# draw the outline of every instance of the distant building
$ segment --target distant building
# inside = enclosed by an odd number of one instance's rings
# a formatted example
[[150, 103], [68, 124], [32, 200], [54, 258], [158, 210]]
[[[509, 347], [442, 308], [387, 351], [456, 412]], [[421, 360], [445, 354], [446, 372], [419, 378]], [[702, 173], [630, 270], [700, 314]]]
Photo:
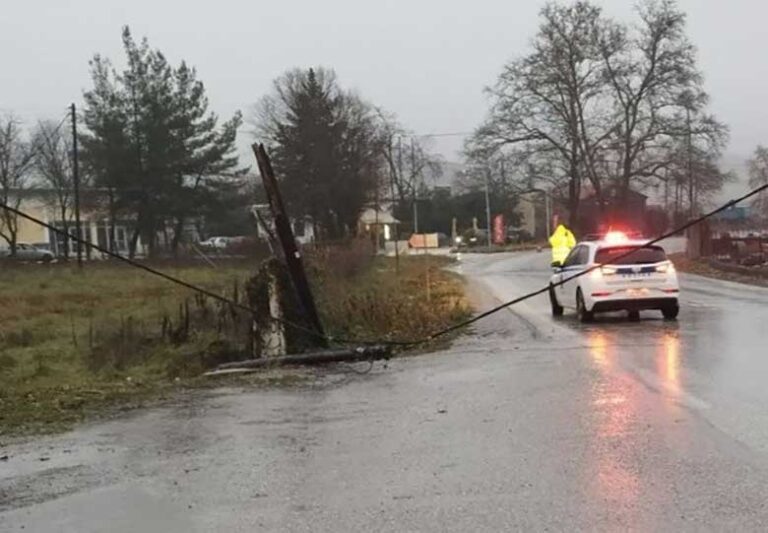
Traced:
[[732, 206], [727, 209], [716, 214], [712, 218], [717, 221], [740, 222], [745, 222], [751, 217], [751, 210], [750, 206]]
[[[133, 223], [124, 219], [117, 220], [113, 228], [110, 227], [107, 205], [106, 192], [96, 189], [86, 189], [81, 192], [81, 239], [120, 254], [128, 255]], [[71, 235], [76, 235], [76, 227], [74, 219], [74, 211], [71, 207], [68, 214], [70, 218], [66, 223], [62, 220], [54, 189], [35, 188], [17, 191], [12, 194], [10, 204], [14, 205], [20, 198], [19, 209], [24, 212], [56, 228], [63, 230], [66, 226]], [[63, 256], [65, 249], [65, 236], [23, 218], [19, 218], [18, 227], [17, 242], [31, 244], [51, 251], [58, 256]], [[70, 242], [69, 248], [71, 256], [76, 254], [76, 243]], [[137, 241], [137, 251], [140, 255], [144, 251], [140, 237]], [[83, 251], [91, 256], [100, 257], [101, 253], [86, 249]], [[0, 248], [7, 248], [7, 242], [0, 237]]]
[[516, 208], [516, 212], [520, 219], [518, 229], [527, 234], [530, 238], [541, 239], [546, 237], [546, 215], [543, 215], [542, 210], [543, 206], [542, 193], [538, 192], [525, 193], [520, 195]]
[[364, 210], [359, 219], [358, 226], [358, 232], [383, 236], [384, 241], [389, 241], [394, 239], [396, 234], [396, 226], [401, 223], [387, 210], [378, 210], [374, 208], [368, 208]]
[[742, 206], [733, 206], [713, 216], [710, 222], [713, 235], [717, 237], [723, 236], [734, 237], [747, 237], [751, 235], [763, 235], [768, 233], [768, 225], [756, 215], [755, 210], [753, 206], [746, 205]]
[[433, 197], [450, 197], [452, 193], [452, 188], [449, 186], [436, 186], [431, 190]]
[[[269, 232], [276, 236], [275, 233], [274, 220], [272, 216], [271, 210], [268, 204], [256, 204], [251, 207], [251, 211], [256, 219], [256, 237], [266, 242], [269, 238]], [[307, 217], [291, 218], [291, 227], [298, 245], [312, 244], [316, 238], [314, 221], [308, 215]], [[266, 224], [266, 229], [263, 224]]]

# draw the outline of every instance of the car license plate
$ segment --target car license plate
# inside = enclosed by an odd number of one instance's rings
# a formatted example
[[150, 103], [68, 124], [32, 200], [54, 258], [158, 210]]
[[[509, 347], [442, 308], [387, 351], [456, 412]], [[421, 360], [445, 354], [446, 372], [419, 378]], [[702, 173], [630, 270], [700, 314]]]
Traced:
[[644, 288], [640, 288], [636, 289], [627, 289], [627, 293], [629, 297], [642, 297], [648, 294], [648, 289]]

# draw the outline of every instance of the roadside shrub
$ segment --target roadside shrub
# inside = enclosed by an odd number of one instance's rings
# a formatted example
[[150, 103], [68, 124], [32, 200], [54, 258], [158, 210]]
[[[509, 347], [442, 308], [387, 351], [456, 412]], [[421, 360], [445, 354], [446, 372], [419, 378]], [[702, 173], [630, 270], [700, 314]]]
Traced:
[[17, 360], [12, 356], [10, 354], [0, 353], [0, 372], [6, 372], [11, 370], [17, 366], [18, 364]]
[[89, 333], [89, 348], [86, 352], [86, 362], [89, 369], [94, 372], [109, 370], [121, 371], [146, 360], [148, 350], [155, 342], [146, 333], [144, 324], [130, 316], [121, 320], [116, 327], [100, 331], [92, 327]]
[[355, 277], [366, 270], [370, 265], [374, 258], [372, 247], [370, 241], [359, 238], [340, 243], [317, 245], [307, 249], [306, 256], [308, 267], [316, 276], [323, 279], [329, 276], [347, 279]]
[[206, 337], [180, 348], [167, 347], [166, 351], [160, 350], [156, 354], [164, 363], [165, 375], [171, 379], [179, 377], [183, 378], [196, 376], [221, 364], [230, 362], [243, 360], [246, 356], [242, 346], [227, 339], [211, 337], [210, 335], [204, 335]]
[[230, 244], [226, 249], [226, 253], [239, 256], [245, 256], [254, 259], [269, 257], [270, 253], [268, 244], [264, 241], [255, 237], [245, 237]]
[[466, 317], [471, 310], [464, 298], [461, 284], [456, 277], [441, 268], [442, 264], [433, 258], [414, 257], [401, 260], [400, 273], [396, 276], [394, 270], [394, 260], [379, 258], [375, 268], [370, 269], [368, 274], [352, 282], [342, 280], [325, 283], [321, 292], [323, 317], [328, 329], [334, 333], [357, 337], [384, 339], [410, 339], [422, 337]]
[[22, 328], [17, 331], [10, 331], [0, 335], [0, 338], [5, 346], [10, 348], [15, 347], [28, 347], [32, 345], [34, 341], [34, 334], [31, 329], [26, 328]]

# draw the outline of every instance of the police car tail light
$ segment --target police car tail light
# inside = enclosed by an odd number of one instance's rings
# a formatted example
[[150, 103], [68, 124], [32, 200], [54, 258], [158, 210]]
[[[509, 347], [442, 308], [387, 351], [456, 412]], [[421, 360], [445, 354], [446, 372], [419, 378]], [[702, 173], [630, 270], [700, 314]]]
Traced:
[[674, 265], [670, 262], [669, 263], [665, 263], [656, 267], [656, 272], [661, 273], [667, 274], [668, 273], [674, 273], [675, 269]]

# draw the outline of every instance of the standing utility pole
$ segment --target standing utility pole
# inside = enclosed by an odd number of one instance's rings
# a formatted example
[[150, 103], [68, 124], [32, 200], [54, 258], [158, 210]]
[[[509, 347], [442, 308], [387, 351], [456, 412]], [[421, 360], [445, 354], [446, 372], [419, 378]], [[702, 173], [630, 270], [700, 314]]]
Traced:
[[378, 175], [377, 173], [375, 176], [376, 185], [375, 186], [375, 223], [374, 227], [375, 233], [375, 244], [374, 255], [378, 255], [380, 248], [380, 237], [379, 214], [379, 191], [380, 185]]
[[[545, 188], [532, 188], [527, 191], [523, 191], [523, 194], [530, 192], [534, 192], [541, 193], [543, 196], [545, 213], [545, 226], [546, 236], [548, 239], [552, 232], [552, 215], [553, 204], [552, 196], [554, 192], [553, 189], [549, 191]], [[537, 211], [534, 207], [534, 213]], [[535, 225], [538, 229], [538, 224]], [[533, 218], [536, 218], [535, 214]], [[538, 231], [534, 231], [535, 234]]]
[[693, 149], [692, 142], [691, 119], [691, 113], [690, 108], [686, 107], [686, 114], [687, 136], [687, 169], [689, 188], [689, 217], [692, 218], [696, 215], [695, 200], [695, 193], [693, 171]]
[[415, 149], [414, 140], [411, 136], [411, 177], [413, 192], [413, 205], [414, 227], [414, 234], [419, 234], [418, 225], [418, 218], [417, 195], [417, 189], [415, 163]]
[[[79, 172], [78, 149], [76, 107], [74, 103], [71, 104], [71, 116], [73, 143], [73, 171], [74, 203], [76, 234], [78, 239], [83, 239], [81, 232], [80, 203], [80, 189]], [[77, 242], [77, 257], [78, 267], [82, 268], [82, 246], [79, 240]]]
[[[394, 225], [395, 260], [395, 267], [396, 275], [399, 275], [399, 222]], [[393, 171], [390, 175], [391, 200], [390, 211], [394, 220], [396, 201], [395, 175]], [[398, 163], [397, 174], [398, 179], [402, 180], [402, 175], [401, 142], [400, 144], [401, 138], [398, 138]]]
[[489, 250], [492, 246], [491, 227], [491, 214], [489, 194], [490, 167], [486, 170], [485, 196], [486, 208], [487, 230], [487, 243]]
[[414, 193], [413, 202], [413, 206], [414, 228], [414, 234], [418, 234], [418, 215], [417, 200], [415, 195]]

